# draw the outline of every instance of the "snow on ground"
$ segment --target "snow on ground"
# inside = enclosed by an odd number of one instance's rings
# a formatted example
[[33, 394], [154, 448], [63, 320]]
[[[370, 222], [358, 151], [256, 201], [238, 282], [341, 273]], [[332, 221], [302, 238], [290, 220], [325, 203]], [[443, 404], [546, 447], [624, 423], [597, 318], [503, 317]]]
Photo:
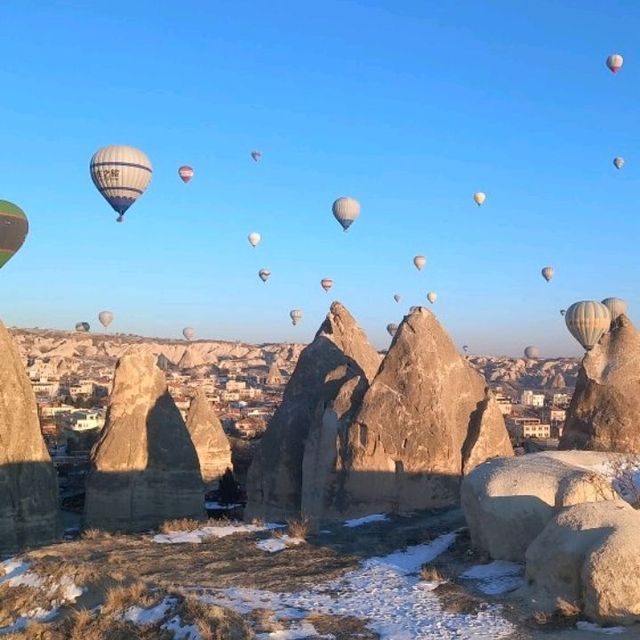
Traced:
[[612, 481], [614, 488], [620, 495], [625, 500], [633, 505], [639, 501], [640, 497], [640, 457], [636, 456], [629, 456], [617, 461], [613, 460], [593, 467], [592, 470], [604, 475]]
[[165, 597], [162, 602], [155, 606], [150, 608], [142, 608], [138, 606], [129, 607], [122, 617], [126, 621], [134, 623], [141, 626], [152, 624], [156, 624], [164, 618], [169, 610], [178, 602], [175, 598]]
[[273, 524], [269, 523], [262, 525], [247, 524], [240, 522], [232, 522], [227, 525], [219, 526], [207, 526], [190, 531], [179, 531], [166, 534], [158, 534], [153, 537], [153, 541], [160, 544], [177, 544], [188, 543], [197, 544], [202, 543], [205, 539], [215, 537], [219, 538], [224, 537], [238, 533], [253, 533], [281, 528], [285, 525]]
[[575, 627], [579, 630], [608, 635], [615, 635], [625, 633], [625, 627], [601, 627], [596, 624], [590, 622], [584, 621], [578, 621]]
[[410, 547], [406, 551], [367, 559], [358, 568], [337, 579], [326, 582], [301, 592], [279, 593], [247, 588], [231, 588], [211, 591], [209, 595], [203, 597], [204, 601], [229, 607], [242, 614], [258, 608], [273, 609], [278, 619], [292, 619], [292, 609], [299, 620], [314, 612], [340, 616], [352, 616], [368, 621], [368, 627], [381, 636], [382, 640], [456, 639], [479, 640], [496, 640], [513, 632], [514, 627], [500, 615], [500, 607], [486, 604], [475, 614], [450, 613], [444, 610], [433, 590], [438, 585], [419, 580], [418, 573], [423, 563], [431, 561], [446, 550], [456, 540], [457, 532], [442, 535], [429, 543]]
[[196, 625], [183, 625], [180, 616], [175, 616], [161, 626], [162, 629], [173, 633], [173, 640], [202, 640], [202, 637]]
[[214, 501], [205, 501], [205, 509], [210, 510], [228, 510], [240, 507], [243, 505], [239, 504], [222, 504], [218, 502]]
[[257, 640], [305, 640], [308, 638], [321, 638], [327, 640], [335, 640], [335, 636], [331, 634], [319, 635], [314, 626], [307, 622], [293, 624], [289, 629], [257, 634]]
[[485, 594], [490, 595], [496, 595], [506, 593], [512, 591], [522, 586], [524, 581], [523, 577], [524, 571], [523, 565], [516, 563], [504, 561], [495, 561], [488, 564], [474, 566], [469, 569], [460, 576], [461, 578], [478, 581], [476, 585], [479, 590]]
[[281, 551], [288, 547], [295, 546], [305, 542], [305, 540], [301, 538], [297, 538], [286, 535], [283, 535], [279, 537], [274, 537], [256, 542], [256, 546], [261, 550], [273, 553]]
[[388, 519], [386, 514], [373, 514], [359, 518], [348, 520], [344, 522], [344, 527], [350, 528], [354, 528], [362, 526], [369, 523], [386, 521]]

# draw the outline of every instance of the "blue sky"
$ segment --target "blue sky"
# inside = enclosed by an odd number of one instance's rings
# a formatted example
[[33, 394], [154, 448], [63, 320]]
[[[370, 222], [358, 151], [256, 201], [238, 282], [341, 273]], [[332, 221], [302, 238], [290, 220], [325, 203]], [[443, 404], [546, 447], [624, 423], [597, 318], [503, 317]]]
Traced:
[[[81, 319], [96, 325], [101, 308], [115, 312], [112, 330], [178, 338], [184, 325], [195, 327], [198, 337], [257, 341], [310, 340], [334, 298], [345, 302], [379, 348], [387, 345], [386, 323], [398, 322], [411, 304], [425, 304], [428, 290], [440, 295], [433, 309], [459, 346], [466, 343], [474, 353], [519, 354], [528, 343], [540, 346], [543, 356], [579, 354], [580, 348], [567, 331], [559, 311], [576, 300], [620, 296], [628, 301], [632, 318], [639, 302], [638, 208], [640, 67], [637, 62], [640, 7], [635, 0], [495, 1], [271, 1], [209, 2], [128, 1], [86, 2], [8, 0], [0, 5], [0, 140], [0, 195], [25, 209], [32, 229], [22, 250], [0, 272], [3, 321], [10, 325], [70, 328]], [[95, 149], [108, 144], [129, 144], [145, 150], [154, 165], [153, 183], [120, 225], [89, 179], [88, 162]], [[346, 234], [331, 215], [331, 202], [343, 194], [358, 198], [362, 215]], [[625, 67], [615, 76], [604, 67], [607, 54], [623, 53]], [[185, 187], [176, 172], [185, 162], [196, 169], [194, 180]], [[291, 327], [288, 311], [300, 307], [306, 316], [298, 327]], [[245, 238], [254, 229], [263, 235], [262, 245], [252, 250]], [[547, 285], [539, 274], [544, 265], [554, 265], [556, 278]], [[415, 253], [427, 255], [427, 266], [420, 274], [411, 263]], [[334, 278], [334, 290], [326, 295], [318, 282], [325, 276]], [[471, 194], [486, 191], [486, 205], [476, 208]], [[257, 277], [262, 266], [273, 272], [266, 286]], [[628, 161], [622, 172], [611, 165], [616, 154]], [[260, 148], [264, 159], [256, 165], [248, 155]], [[399, 306], [391, 298], [396, 291], [404, 296]]]

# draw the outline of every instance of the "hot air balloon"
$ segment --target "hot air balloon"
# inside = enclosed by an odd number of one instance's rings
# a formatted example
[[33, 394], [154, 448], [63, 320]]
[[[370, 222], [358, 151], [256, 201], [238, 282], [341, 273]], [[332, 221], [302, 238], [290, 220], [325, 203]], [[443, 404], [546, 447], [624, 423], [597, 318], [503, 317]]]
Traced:
[[394, 296], [393, 297], [396, 303], [399, 303], [401, 299], [401, 295], [399, 294], [394, 294]]
[[413, 260], [413, 262], [415, 266], [418, 270], [422, 270], [423, 268], [426, 264], [426, 259], [424, 256], [420, 255], [416, 255]]
[[435, 292], [429, 292], [427, 295], [427, 300], [432, 304], [436, 302], [438, 296], [437, 295]]
[[20, 248], [23, 244], [28, 233], [29, 227], [28, 221], [26, 215], [17, 205], [5, 200], [0, 200], [0, 268], [6, 264]]
[[261, 159], [262, 155], [261, 151], [253, 150], [250, 155], [255, 162], [257, 162]]
[[613, 161], [614, 166], [619, 170], [623, 168], [625, 161], [623, 157], [615, 157]]
[[98, 318], [101, 324], [106, 328], [110, 325], [113, 319], [113, 314], [109, 311], [102, 311], [98, 314]]
[[525, 357], [529, 359], [535, 359], [539, 358], [540, 354], [540, 352], [538, 348], [534, 346], [529, 346], [525, 348], [524, 353]]
[[611, 70], [611, 72], [615, 74], [622, 68], [624, 61], [623, 56], [619, 54], [612, 54], [607, 57], [606, 63], [607, 67]]
[[358, 217], [360, 213], [360, 205], [358, 201], [350, 197], [340, 197], [332, 204], [332, 211], [334, 216], [346, 232], [351, 225]]
[[261, 268], [258, 274], [260, 278], [263, 282], [267, 281], [271, 274], [271, 272], [267, 269], [262, 269]]
[[303, 316], [303, 312], [298, 309], [294, 309], [290, 311], [290, 317], [294, 326], [296, 326]]
[[79, 332], [88, 332], [90, 329], [90, 324], [86, 322], [77, 322], [75, 326], [75, 330]]
[[386, 329], [390, 336], [394, 336], [398, 329], [398, 325], [393, 323], [391, 323], [386, 326]]
[[329, 278], [323, 278], [321, 281], [321, 285], [323, 289], [327, 292], [332, 288], [333, 284], [333, 280]]
[[252, 247], [254, 247], [254, 248], [259, 244], [261, 240], [261, 236], [258, 232], [253, 232], [248, 235], [248, 240]]
[[90, 163], [90, 173], [95, 186], [111, 206], [119, 215], [117, 220], [121, 222], [126, 211], [144, 192], [150, 183], [152, 175], [152, 168], [149, 158], [141, 151], [133, 147], [122, 145], [112, 145], [100, 149], [93, 156]]
[[473, 199], [478, 206], [480, 206], [485, 202], [486, 198], [486, 194], [483, 192], [477, 192], [473, 195]]
[[561, 309], [560, 312], [561, 316], [565, 317], [566, 311], [565, 309]]
[[568, 328], [571, 333], [586, 350], [590, 350], [610, 328], [611, 320], [611, 315], [607, 306], [599, 302], [593, 301], [582, 301], [572, 304], [567, 310], [565, 316], [565, 321]]
[[469, 349], [468, 345], [463, 345], [462, 350], [463, 348], [463, 350], [466, 355]]
[[554, 268], [549, 266], [548, 267], [544, 267], [541, 271], [541, 273], [544, 279], [548, 282], [553, 278], [554, 274]]
[[627, 305], [625, 301], [619, 298], [614, 297], [610, 297], [605, 299], [601, 301], [608, 309], [610, 313], [612, 321], [616, 320], [620, 315], [627, 315]]
[[178, 172], [181, 179], [185, 184], [190, 182], [193, 177], [194, 173], [193, 168], [187, 165], [184, 165], [179, 168]]
[[193, 337], [194, 337], [195, 333], [194, 329], [190, 327], [185, 327], [182, 332], [185, 339], [190, 341]]

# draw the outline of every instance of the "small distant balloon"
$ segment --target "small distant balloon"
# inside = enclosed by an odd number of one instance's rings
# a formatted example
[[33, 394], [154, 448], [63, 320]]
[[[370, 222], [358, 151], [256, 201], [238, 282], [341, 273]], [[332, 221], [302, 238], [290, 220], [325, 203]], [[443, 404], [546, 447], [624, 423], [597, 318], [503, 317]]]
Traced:
[[401, 301], [401, 295], [399, 294], [394, 294], [393, 299], [394, 297], [395, 302], [398, 303]]
[[303, 317], [303, 312], [298, 309], [294, 309], [290, 311], [290, 317], [292, 321], [292, 324], [295, 326], [301, 321]]
[[185, 339], [190, 341], [193, 337], [194, 337], [195, 333], [194, 329], [190, 327], [185, 327], [182, 332]]
[[102, 311], [98, 314], [98, 318], [101, 324], [106, 328], [110, 325], [113, 319], [113, 315], [112, 312], [108, 311]]
[[21, 247], [25, 240], [29, 230], [29, 224], [25, 213], [17, 205], [5, 200], [0, 200], [0, 268], [4, 266], [15, 254]]
[[535, 359], [539, 358], [540, 354], [540, 352], [538, 348], [534, 346], [529, 346], [525, 348], [524, 353], [525, 357], [529, 359]]
[[251, 246], [255, 248], [261, 241], [261, 236], [258, 232], [253, 232], [248, 235], [248, 240], [251, 245]]
[[421, 255], [416, 255], [413, 260], [413, 262], [415, 266], [418, 270], [422, 270], [426, 264], [426, 257]]
[[427, 300], [432, 304], [434, 304], [436, 301], [438, 296], [437, 295], [435, 292], [429, 292], [427, 295]]
[[553, 278], [554, 274], [554, 268], [549, 266], [542, 268], [541, 273], [544, 279], [548, 282]]
[[257, 162], [261, 159], [262, 155], [261, 151], [253, 150], [250, 155], [255, 162]]
[[333, 280], [330, 278], [323, 278], [321, 281], [321, 285], [323, 289], [327, 292], [332, 288], [333, 284]]
[[561, 309], [560, 312], [561, 316], [563, 316], [564, 317], [566, 313], [566, 309]]
[[619, 170], [623, 168], [625, 161], [623, 157], [615, 157], [613, 161], [614, 166]]
[[475, 203], [479, 206], [480, 206], [485, 202], [486, 198], [486, 194], [483, 192], [477, 192], [473, 195], [473, 199]]
[[623, 56], [619, 54], [612, 54], [607, 57], [606, 64], [612, 73], [617, 73], [622, 67], [624, 63]]
[[611, 317], [612, 321], [616, 320], [620, 315], [627, 315], [627, 306], [626, 302], [622, 299], [614, 297], [610, 297], [601, 301], [609, 310]]
[[189, 183], [193, 177], [194, 173], [193, 168], [187, 165], [184, 165], [179, 168], [178, 172], [181, 179], [185, 184]]
[[88, 332], [90, 329], [90, 324], [87, 322], [77, 322], [75, 326], [75, 330], [79, 332]]
[[570, 332], [586, 350], [592, 349], [609, 329], [611, 324], [611, 315], [607, 306], [599, 302], [593, 301], [581, 301], [573, 304], [567, 309], [565, 316], [565, 322]]
[[263, 282], [267, 282], [267, 281], [271, 274], [270, 270], [266, 269], [262, 268], [264, 269], [260, 269], [259, 274], [258, 272], [259, 277]]
[[463, 347], [462, 347], [465, 354], [467, 354], [469, 349], [469, 346], [467, 345], [463, 345]]
[[397, 331], [398, 329], [398, 325], [393, 323], [389, 323], [386, 327], [386, 329], [390, 336], [393, 337]]
[[356, 199], [349, 197], [341, 197], [334, 201], [332, 208], [333, 215], [343, 228], [345, 233], [353, 223], [360, 215], [360, 204]]

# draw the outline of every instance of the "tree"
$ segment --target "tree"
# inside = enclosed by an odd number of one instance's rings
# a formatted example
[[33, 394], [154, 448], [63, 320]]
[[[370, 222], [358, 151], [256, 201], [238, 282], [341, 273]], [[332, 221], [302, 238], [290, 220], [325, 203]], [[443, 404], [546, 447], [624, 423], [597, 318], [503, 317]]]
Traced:
[[240, 498], [240, 489], [238, 484], [231, 469], [228, 467], [220, 479], [219, 484], [219, 502], [226, 505], [236, 503]]

